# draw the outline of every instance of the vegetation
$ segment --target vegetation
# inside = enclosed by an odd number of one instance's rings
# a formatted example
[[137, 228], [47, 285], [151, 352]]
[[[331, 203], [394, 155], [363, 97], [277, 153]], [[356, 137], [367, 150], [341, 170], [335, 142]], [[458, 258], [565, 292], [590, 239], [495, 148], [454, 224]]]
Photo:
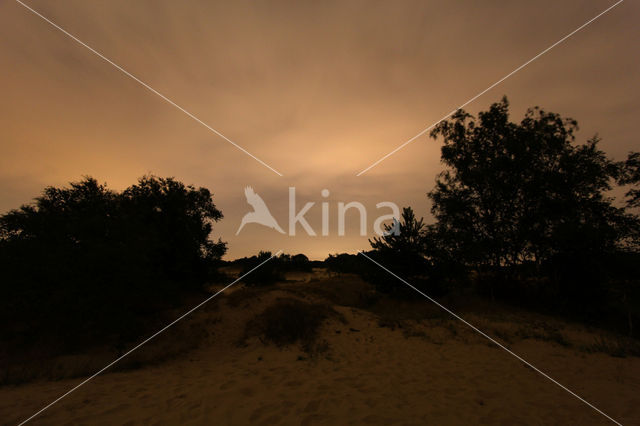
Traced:
[[626, 193], [627, 199], [627, 206], [631, 208], [640, 207], [640, 152], [631, 152], [626, 161], [622, 166], [622, 172], [619, 178], [619, 183], [623, 185], [633, 185], [633, 188]]
[[[638, 185], [640, 156], [633, 152], [623, 164], [611, 160], [598, 147], [597, 136], [581, 145], [575, 144], [576, 121], [536, 108], [529, 109], [519, 124], [509, 121], [509, 103], [505, 97], [476, 118], [462, 110], [437, 125], [430, 134], [434, 138], [443, 137], [442, 162], [447, 167], [437, 178], [435, 188], [429, 193], [435, 222], [428, 225], [416, 219], [410, 208], [404, 209], [401, 221], [387, 227], [387, 235], [370, 241], [374, 256], [383, 264], [436, 296], [457, 285], [473, 282], [480, 292], [521, 303], [577, 313], [584, 317], [597, 313], [622, 318], [623, 312], [631, 333], [633, 320], [640, 312], [639, 290], [640, 266], [638, 243], [639, 218], [629, 210], [638, 205], [638, 189], [630, 189], [626, 208], [616, 206], [607, 193], [614, 183]], [[383, 289], [391, 286], [365, 270], [363, 276]], [[407, 234], [394, 235], [391, 231], [398, 226]]]
[[429, 193], [436, 222], [431, 229], [442, 246], [465, 265], [483, 269], [515, 266], [526, 263], [538, 266], [564, 255], [595, 257], [618, 251], [629, 234], [629, 226], [635, 220], [621, 208], [615, 207], [605, 194], [619, 173], [619, 166], [597, 148], [598, 138], [593, 138], [583, 145], [573, 145], [576, 122], [536, 108], [529, 110], [519, 125], [508, 121], [508, 103], [506, 98], [479, 115], [479, 123], [462, 110], [456, 113], [451, 120], [441, 122], [431, 133], [431, 137], [443, 136], [442, 161], [449, 168], [438, 176], [435, 189]]
[[122, 192], [114, 192], [90, 177], [65, 188], [48, 187], [31, 205], [23, 206], [0, 217], [0, 267], [4, 274], [0, 286], [0, 323], [2, 340], [0, 360], [8, 362], [14, 357], [32, 353], [37, 356], [67, 352], [94, 344], [109, 344], [119, 347], [156, 327], [164, 310], [179, 303], [183, 295], [200, 290], [205, 282], [213, 277], [219, 260], [226, 250], [226, 243], [209, 241], [212, 225], [223, 217], [213, 202], [209, 190], [185, 185], [172, 178], [146, 176]]
[[323, 322], [330, 317], [339, 317], [339, 314], [328, 305], [316, 303], [309, 303], [293, 298], [280, 298], [247, 324], [245, 333], [246, 337], [259, 336], [278, 346], [283, 346], [298, 343], [302, 344], [302, 349], [309, 353], [315, 353], [322, 345], [317, 345], [318, 332]]
[[[630, 153], [624, 162], [615, 162], [599, 149], [597, 136], [582, 144], [575, 144], [576, 121], [534, 107], [517, 123], [511, 122], [506, 97], [475, 118], [462, 110], [435, 126], [430, 136], [443, 139], [442, 162], [446, 167], [429, 193], [434, 221], [428, 225], [407, 206], [393, 223], [385, 226], [385, 234], [369, 241], [372, 249], [365, 254], [431, 297], [454, 296], [457, 301], [482, 297], [564, 315], [626, 332], [627, 337], [598, 343], [592, 348], [618, 354], [638, 354], [636, 323], [640, 314], [640, 220], [635, 210], [640, 206], [640, 153]], [[0, 266], [4, 274], [0, 286], [0, 366], [18, 361], [41, 359], [100, 344], [117, 348], [120, 352], [131, 342], [167, 323], [166, 313], [217, 277], [227, 243], [210, 239], [214, 224], [223, 218], [208, 189], [189, 187], [174, 179], [146, 176], [122, 192], [115, 192], [90, 177], [64, 188], [48, 187], [34, 202], [0, 216]], [[425, 316], [423, 305], [415, 307], [410, 299], [423, 297], [361, 255], [331, 254], [322, 264], [330, 273], [357, 274], [373, 286], [344, 290], [345, 280], [317, 287], [310, 281], [301, 297], [312, 291], [336, 303], [371, 310], [380, 316], [382, 324], [397, 327]], [[321, 347], [316, 340], [321, 323], [337, 313], [328, 306], [283, 298], [247, 324], [246, 336], [258, 336], [279, 346], [300, 342], [308, 353]], [[317, 264], [302, 254], [274, 256], [263, 250], [257, 255], [225, 263], [238, 269], [248, 292], [263, 293], [292, 272], [311, 272]], [[520, 330], [519, 337], [545, 338], [563, 344], [564, 336], [557, 330]], [[608, 194], [615, 184], [628, 186], [625, 205], [618, 205]], [[240, 291], [228, 298], [229, 306], [239, 305]]]
[[330, 254], [323, 262], [325, 267], [332, 273], [353, 273], [362, 274], [368, 265], [363, 261], [362, 257], [355, 254], [341, 253], [337, 254]]
[[[291, 255], [284, 253], [274, 257], [270, 251], [260, 251], [257, 256], [247, 257], [236, 260], [230, 263], [241, 267], [241, 276], [246, 275], [242, 281], [249, 286], [265, 286], [272, 285], [279, 281], [284, 281], [286, 272], [311, 272], [312, 268], [312, 264], [306, 255], [302, 254]], [[256, 269], [259, 264], [263, 265]]]

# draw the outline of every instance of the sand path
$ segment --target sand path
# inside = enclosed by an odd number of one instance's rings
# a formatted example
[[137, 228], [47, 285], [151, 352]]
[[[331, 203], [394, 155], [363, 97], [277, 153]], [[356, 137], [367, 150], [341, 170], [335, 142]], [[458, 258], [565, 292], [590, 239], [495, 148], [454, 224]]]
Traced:
[[[380, 327], [372, 313], [339, 306], [348, 323], [331, 320], [323, 326], [322, 336], [331, 344], [327, 353], [311, 360], [295, 346], [282, 349], [253, 340], [245, 348], [229, 344], [241, 331], [241, 321], [224, 310], [219, 314], [228, 318], [217, 324], [219, 344], [206, 345], [178, 359], [142, 369], [105, 374], [98, 377], [33, 420], [32, 424], [96, 424], [101, 425], [128, 424], [283, 424], [302, 425], [325, 424], [528, 424], [612, 424], [599, 414], [504, 352], [457, 324], [454, 338], [450, 327], [425, 328], [425, 336], [405, 337], [401, 331]], [[640, 364], [637, 358], [615, 358], [608, 355], [584, 353], [549, 342], [523, 340], [512, 345], [513, 350], [624, 424], [640, 424]], [[0, 423], [16, 424], [76, 384], [80, 379], [0, 387]]]

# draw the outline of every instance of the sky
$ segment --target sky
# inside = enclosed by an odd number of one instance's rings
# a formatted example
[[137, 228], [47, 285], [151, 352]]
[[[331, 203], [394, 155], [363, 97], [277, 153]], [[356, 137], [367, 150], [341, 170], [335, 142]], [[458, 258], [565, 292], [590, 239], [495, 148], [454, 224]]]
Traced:
[[[145, 174], [174, 177], [187, 184], [209, 188], [225, 218], [214, 227], [213, 236], [229, 243], [228, 259], [254, 254], [259, 250], [302, 252], [314, 259], [368, 248], [375, 218], [390, 211], [375, 204], [386, 201], [411, 207], [430, 222], [428, 196], [440, 171], [440, 141], [421, 136], [362, 175], [357, 174], [615, 3], [611, 1], [383, 1], [233, 1], [27, 0], [23, 2], [282, 174], [278, 175], [15, 1], [1, 0], [0, 11], [0, 214], [30, 201], [47, 185], [62, 186], [88, 175], [120, 191]], [[640, 104], [639, 70], [640, 5], [627, 0], [464, 107], [474, 115], [507, 94], [513, 121], [519, 121], [528, 107], [538, 106], [579, 121], [578, 143], [599, 134], [602, 147], [614, 159], [622, 160], [630, 150], [640, 150], [636, 128]], [[319, 235], [309, 237], [299, 225], [295, 236], [284, 235], [255, 223], [235, 235], [243, 216], [251, 210], [243, 192], [250, 185], [263, 199], [282, 228], [288, 229], [289, 187], [295, 187], [298, 211], [307, 201], [316, 203], [305, 217]], [[338, 202], [361, 202], [367, 209], [367, 235], [360, 236], [356, 211], [347, 214], [345, 236], [337, 235]], [[321, 236], [321, 202], [328, 203], [329, 235]]]

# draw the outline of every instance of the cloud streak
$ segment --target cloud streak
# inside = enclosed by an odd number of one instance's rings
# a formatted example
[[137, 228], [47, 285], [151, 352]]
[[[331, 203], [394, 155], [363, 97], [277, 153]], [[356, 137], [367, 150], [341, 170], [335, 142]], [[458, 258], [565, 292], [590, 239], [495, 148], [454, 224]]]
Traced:
[[[89, 174], [120, 190], [145, 173], [174, 176], [183, 181], [210, 188], [225, 217], [214, 233], [230, 243], [230, 257], [252, 254], [269, 242], [291, 252], [307, 252], [318, 258], [332, 252], [366, 248], [367, 240], [357, 236], [357, 222], [346, 238], [292, 238], [258, 230], [253, 236], [234, 235], [247, 208], [242, 188], [252, 185], [265, 199], [277, 219], [286, 218], [286, 203], [278, 212], [277, 200], [285, 201], [288, 185], [319, 201], [319, 190], [326, 188], [343, 201], [357, 200], [372, 206], [383, 199], [416, 207], [418, 215], [429, 216], [426, 196], [439, 170], [439, 143], [425, 137], [393, 156], [392, 160], [356, 179], [355, 173], [443, 115], [511, 70], [612, 4], [608, 2], [593, 3], [544, 1], [531, 4], [424, 2], [324, 2], [317, 4], [281, 2], [239, 2], [229, 3], [152, 1], [72, 2], [32, 2], [28, 4], [212, 126], [285, 175], [279, 177], [147, 91], [14, 2], [0, 3], [0, 89], [0, 126], [2, 130], [0, 168], [0, 210], [5, 211], [37, 195], [36, 185], [61, 185]], [[637, 4], [626, 2], [598, 20], [598, 25], [579, 33], [470, 106], [472, 114], [507, 94], [511, 101], [514, 120], [518, 120], [527, 107], [535, 105], [576, 118], [582, 126], [577, 140], [582, 142], [597, 132], [603, 137], [602, 148], [619, 159], [634, 147], [639, 94], [635, 80], [640, 69], [634, 56], [640, 31], [633, 19], [640, 11]]]

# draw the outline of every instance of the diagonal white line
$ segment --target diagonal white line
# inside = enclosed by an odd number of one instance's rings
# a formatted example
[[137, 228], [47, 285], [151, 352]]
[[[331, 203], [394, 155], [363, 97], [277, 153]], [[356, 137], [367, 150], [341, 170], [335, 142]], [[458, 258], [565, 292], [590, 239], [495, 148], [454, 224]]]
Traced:
[[21, 422], [18, 426], [23, 425], [31, 420], [61, 400], [109, 368], [159, 335], [175, 324], [183, 319], [208, 302], [226, 290], [263, 265], [279, 255], [283, 250], [277, 250], [279, 251], [250, 270], [194, 307], [140, 343], [98, 371], [50, 403], [39, 410], [28, 418]]
[[621, 426], [623, 425], [592, 404], [569, 389], [515, 353], [461, 317], [444, 306], [434, 299], [418, 289], [411, 284], [364, 253], [361, 250], [359, 253], [384, 270], [426, 298], [451, 315], [469, 327], [477, 333], [484, 337], [526, 365], [584, 403], [617, 425]]
[[571, 32], [524, 63], [499, 80], [494, 83], [455, 109], [448, 113], [440, 119], [429, 126], [372, 164], [355, 175], [360, 176], [417, 139], [426, 133], [435, 126], [452, 115], [458, 110], [463, 108], [501, 83], [525, 67], [551, 50], [599, 18], [624, 1], [620, 0], [619, 1]]
[[72, 39], [123, 73], [179, 110], [189, 117], [229, 143], [278, 175], [283, 176], [281, 173], [260, 159], [252, 154], [244, 148], [215, 129], [170, 99], [111, 60], [76, 37], [49, 19], [19, 0], [14, 0], [18, 3]]

